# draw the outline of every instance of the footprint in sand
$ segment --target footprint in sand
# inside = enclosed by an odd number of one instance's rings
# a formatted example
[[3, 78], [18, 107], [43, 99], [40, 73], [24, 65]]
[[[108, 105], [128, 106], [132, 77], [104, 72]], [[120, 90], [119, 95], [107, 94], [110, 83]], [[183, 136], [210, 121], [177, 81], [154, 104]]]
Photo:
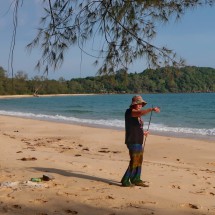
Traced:
[[25, 142], [26, 141], [30, 141], [32, 139], [25, 138], [23, 138], [20, 140]]
[[19, 209], [23, 208], [21, 206], [16, 204], [17, 205], [13, 205], [13, 208]]
[[34, 157], [27, 157], [29, 158], [24, 157], [20, 159], [17, 160], [28, 161], [34, 161], [38, 159]]
[[138, 203], [143, 204], [157, 204], [157, 202], [153, 201], [141, 201]]
[[193, 192], [191, 191], [189, 192], [195, 194], [200, 195], [205, 195], [206, 194], [205, 189], [201, 189], [200, 190]]
[[5, 136], [7, 136], [13, 139], [15, 139], [15, 136], [5, 133], [2, 134]]
[[115, 199], [115, 198], [109, 195], [105, 197], [107, 198], [105, 199]]
[[103, 153], [107, 153], [111, 152], [107, 149], [109, 148], [101, 148], [101, 150], [97, 152]]
[[46, 200], [40, 199], [36, 199], [32, 201], [28, 201], [31, 203], [41, 203], [41, 204], [49, 202]]
[[193, 209], [200, 209], [201, 207], [195, 204], [189, 203], [184, 203], [186, 204], [181, 204], [181, 207], [185, 207]]
[[[129, 203], [131, 204], [128, 204], [128, 207], [136, 208], [146, 210], [147, 210], [149, 214], [150, 211], [150, 214], [154, 214], [154, 210], [152, 209], [147, 208], [142, 206], [138, 204], [133, 203]], [[145, 203], [144, 202], [144, 204], [145, 204]]]
[[62, 147], [63, 150], [69, 150], [74, 148], [68, 147]]
[[210, 162], [212, 163], [207, 163], [207, 164], [215, 166], [215, 162]]
[[24, 153], [22, 151], [18, 151], [15, 153]]
[[178, 185], [172, 185], [171, 187], [174, 189], [180, 189], [182, 188]]
[[66, 209], [68, 210], [65, 210], [66, 213], [71, 214], [78, 214], [78, 212], [74, 210]]
[[112, 151], [112, 153], [116, 154], [121, 153], [121, 151]]
[[30, 149], [31, 151], [35, 151], [35, 147], [31, 146], [27, 147], [27, 149]]

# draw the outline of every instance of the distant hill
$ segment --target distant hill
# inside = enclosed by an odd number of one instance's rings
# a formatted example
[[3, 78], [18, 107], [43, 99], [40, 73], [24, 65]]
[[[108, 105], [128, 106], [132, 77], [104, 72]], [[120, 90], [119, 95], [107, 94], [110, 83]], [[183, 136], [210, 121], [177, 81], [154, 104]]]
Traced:
[[[199, 92], [215, 92], [215, 69], [207, 67], [198, 67], [193, 66], [189, 67], [177, 68], [172, 67], [168, 67], [156, 69], [147, 69], [140, 73], [128, 73], [124, 70], [117, 71], [116, 74], [82, 78], [77, 78], [69, 80], [60, 79], [58, 80], [50, 80], [36, 77], [31, 80], [27, 80], [23, 75], [15, 77], [13, 81], [14, 85], [13, 94], [31, 94], [35, 93], [42, 94], [51, 94], [84, 93], [176, 93]], [[3, 95], [12, 93], [11, 79], [6, 78], [0, 69], [0, 94]]]
[[150, 69], [145, 70], [141, 73], [132, 73], [128, 74], [126, 71], [122, 70], [118, 71], [115, 75], [105, 76], [89, 77], [82, 79], [72, 79], [69, 83], [72, 87], [71, 91], [74, 92], [78, 89], [78, 93], [143, 93], [168, 93], [191, 92], [215, 92], [215, 69], [211, 68], [201, 67], [187, 67], [179, 68], [169, 67], [167, 68], [162, 68], [154, 70]]

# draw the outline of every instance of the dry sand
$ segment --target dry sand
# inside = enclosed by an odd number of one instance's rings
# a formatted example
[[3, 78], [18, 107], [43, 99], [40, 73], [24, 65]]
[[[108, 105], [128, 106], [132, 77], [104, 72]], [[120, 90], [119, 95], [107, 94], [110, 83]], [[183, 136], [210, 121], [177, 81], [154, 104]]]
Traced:
[[[1, 170], [0, 179], [0, 214], [14, 215], [18, 214], [50, 215], [79, 214], [96, 215], [128, 215], [132, 214], [145, 215], [192, 215], [215, 214], [215, 143], [202, 140], [197, 140], [150, 135], [147, 140], [144, 156], [144, 162], [142, 172], [142, 179], [148, 182], [150, 186], [148, 188], [138, 187], [127, 188], [121, 187], [119, 182], [127, 167], [129, 159], [128, 152], [124, 144], [124, 131], [94, 128], [67, 124], [26, 119], [4, 116], [0, 116], [0, 166]], [[52, 181], [34, 182], [28, 181], [34, 177], [41, 177], [45, 174], [54, 177]]]

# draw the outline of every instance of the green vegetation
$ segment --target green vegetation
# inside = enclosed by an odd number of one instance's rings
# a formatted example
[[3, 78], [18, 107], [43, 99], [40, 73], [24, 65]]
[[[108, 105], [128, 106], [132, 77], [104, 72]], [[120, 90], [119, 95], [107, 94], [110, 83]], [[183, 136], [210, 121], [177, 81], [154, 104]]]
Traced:
[[17, 72], [13, 80], [7, 77], [6, 72], [1, 66], [0, 68], [0, 95], [13, 94], [54, 94], [99, 93], [174, 93], [197, 92], [215, 92], [215, 69], [206, 67], [187, 67], [179, 68], [169, 67], [157, 69], [156, 70], [150, 69], [145, 70], [141, 73], [128, 73], [124, 70], [119, 70], [113, 75], [106, 75], [93, 77], [79, 78], [68, 80], [61, 78], [58, 80], [49, 80], [43, 77], [37, 76], [30, 80], [28, 78], [27, 74], [21, 71]]

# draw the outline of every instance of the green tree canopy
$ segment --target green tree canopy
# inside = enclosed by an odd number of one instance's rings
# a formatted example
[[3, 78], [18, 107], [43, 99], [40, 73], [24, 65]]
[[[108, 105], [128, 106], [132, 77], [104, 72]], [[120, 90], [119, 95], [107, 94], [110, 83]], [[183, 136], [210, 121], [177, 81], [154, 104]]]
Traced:
[[0, 70], [0, 95], [11, 94], [34, 94], [34, 96], [45, 94], [68, 94], [75, 93], [73, 94], [82, 93], [173, 93], [208, 92], [215, 92], [215, 68], [200, 67], [196, 67], [183, 67], [179, 68], [173, 67], [168, 67], [155, 69], [147, 69], [140, 73], [128, 73], [123, 70], [118, 70], [114, 75], [106, 75], [93, 77], [79, 78], [68, 80], [61, 78], [58, 80], [49, 80], [43, 77], [37, 76], [29, 80], [24, 72], [19, 71], [15, 74], [14, 81], [14, 89], [11, 88], [11, 78], [4, 76], [4, 70]]

